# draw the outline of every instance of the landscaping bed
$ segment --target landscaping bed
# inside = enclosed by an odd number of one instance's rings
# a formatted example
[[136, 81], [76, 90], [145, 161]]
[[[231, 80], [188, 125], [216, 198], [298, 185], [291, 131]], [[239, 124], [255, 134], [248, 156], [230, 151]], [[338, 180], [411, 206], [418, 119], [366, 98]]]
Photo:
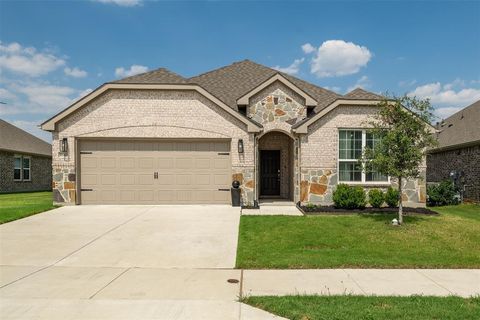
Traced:
[[[398, 213], [398, 208], [385, 207], [379, 208], [370, 208], [372, 207], [361, 209], [349, 209], [337, 208], [334, 206], [322, 206], [314, 205], [316, 206], [302, 205], [303, 206], [296, 205], [304, 214], [309, 215], [334, 214], [387, 214]], [[404, 207], [403, 210], [404, 215], [413, 215], [417, 214], [426, 215], [438, 215], [439, 213], [435, 211], [428, 208], [419, 207], [415, 208], [411, 207]]]

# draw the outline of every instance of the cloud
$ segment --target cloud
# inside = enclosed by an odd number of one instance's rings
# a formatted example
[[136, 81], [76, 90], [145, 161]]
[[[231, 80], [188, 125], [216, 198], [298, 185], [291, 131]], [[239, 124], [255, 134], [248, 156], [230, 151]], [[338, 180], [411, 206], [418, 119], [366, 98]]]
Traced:
[[28, 101], [34, 104], [38, 105], [42, 107], [46, 110], [50, 110], [55, 111], [68, 106], [72, 102], [71, 95], [75, 94], [78, 91], [70, 87], [63, 86], [47, 85], [37, 84], [33, 84], [29, 86], [17, 88], [17, 91], [24, 94], [28, 97]]
[[410, 96], [415, 96], [422, 99], [429, 98], [433, 106], [436, 107], [435, 113], [440, 117], [446, 117], [480, 99], [480, 88], [465, 88], [465, 81], [456, 78], [453, 82], [443, 85], [439, 82], [431, 83], [419, 86], [407, 94]]
[[132, 7], [142, 5], [143, 1], [144, 0], [94, 0], [92, 1], [106, 4], [112, 4], [124, 7]]
[[4, 44], [0, 42], [0, 71], [8, 70], [8, 71], [33, 77], [37, 77], [48, 73], [57, 69], [65, 64], [66, 61], [48, 52], [38, 52], [34, 47], [24, 47], [17, 43]]
[[304, 58], [300, 58], [302, 59], [295, 59], [292, 64], [286, 67], [281, 67], [277, 65], [278, 66], [273, 67], [273, 69], [289, 74], [297, 74], [299, 70], [300, 65], [304, 62]]
[[65, 68], [64, 69], [64, 73], [69, 76], [76, 78], [82, 78], [87, 76], [88, 74], [87, 72], [76, 67], [72, 68], [67, 67]]
[[315, 56], [312, 60], [311, 65], [311, 73], [312, 73], [319, 77], [331, 77], [348, 75], [357, 73], [363, 67], [365, 67], [372, 57], [372, 54], [367, 47], [357, 45], [351, 42], [346, 42], [342, 40], [329, 40], [322, 43], [322, 44], [318, 49]]
[[115, 76], [118, 77], [126, 77], [131, 76], [142, 73], [148, 71], [148, 67], [140, 65], [133, 65], [128, 69], [126, 69], [122, 67], [119, 67], [115, 69]]
[[17, 98], [15, 94], [14, 94], [8, 90], [4, 88], [0, 88], [0, 101], [3, 102], [7, 101], [8, 100], [13, 100]]
[[324, 86], [325, 89], [336, 92], [337, 93], [341, 93], [341, 87], [335, 86]]
[[301, 46], [302, 50], [305, 54], [309, 54], [317, 50], [316, 49], [316, 48], [309, 43], [305, 43], [305, 44]]
[[399, 82], [398, 85], [401, 87], [410, 87], [416, 84], [417, 82], [418, 81], [414, 79], [412, 80], [404, 80]]
[[363, 75], [365, 76], [363, 76], [357, 80], [355, 84], [349, 87], [348, 86], [347, 92], [349, 92], [357, 88], [368, 89], [371, 85], [370, 81], [368, 77], [368, 76]]

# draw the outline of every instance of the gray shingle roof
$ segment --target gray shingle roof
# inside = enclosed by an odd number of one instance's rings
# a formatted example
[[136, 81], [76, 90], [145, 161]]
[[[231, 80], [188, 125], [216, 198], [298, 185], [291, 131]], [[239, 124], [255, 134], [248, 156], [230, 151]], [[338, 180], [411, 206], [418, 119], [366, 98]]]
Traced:
[[175, 73], [167, 69], [164, 68], [160, 68], [155, 70], [140, 74], [128, 77], [112, 82], [112, 83], [116, 83], [145, 84], [151, 83], [160, 84], [182, 84], [186, 83], [186, 79]]
[[438, 135], [438, 140], [439, 144], [437, 148], [441, 148], [452, 147], [456, 145], [465, 144], [480, 141], [480, 100], [453, 114], [436, 127], [440, 132]]
[[198, 84], [231, 107], [237, 109], [236, 100], [241, 97], [272, 77], [276, 74], [280, 74], [309, 95], [318, 101], [318, 106], [323, 107], [329, 104], [340, 96], [333, 92], [314, 85], [292, 76], [248, 60], [244, 60], [188, 79], [189, 82]]
[[42, 155], [51, 157], [52, 152], [51, 149], [51, 144], [50, 144], [11, 124], [1, 119], [0, 120], [0, 149], [15, 152], [29, 154]]
[[187, 84], [195, 84], [200, 86], [235, 110], [238, 110], [236, 101], [241, 97], [272, 77], [276, 74], [280, 74], [299, 88], [317, 101], [317, 105], [314, 111], [318, 112], [336, 100], [341, 98], [350, 99], [372, 99], [374, 100], [383, 99], [383, 97], [373, 93], [360, 89], [356, 89], [344, 96], [338, 94], [334, 92], [320, 87], [290, 75], [248, 60], [243, 60], [187, 79], [164, 68], [157, 69], [149, 72], [129, 77], [112, 82], [116, 83]]
[[369, 100], [381, 100], [386, 98], [382, 96], [365, 90], [360, 88], [357, 88], [344, 95], [345, 98], [350, 99]]

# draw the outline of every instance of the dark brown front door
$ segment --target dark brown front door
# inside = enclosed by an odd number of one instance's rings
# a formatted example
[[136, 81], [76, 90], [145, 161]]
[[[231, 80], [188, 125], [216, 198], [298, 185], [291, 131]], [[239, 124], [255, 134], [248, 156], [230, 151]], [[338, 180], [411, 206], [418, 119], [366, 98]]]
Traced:
[[280, 150], [262, 150], [260, 154], [260, 167], [261, 165], [260, 172], [261, 177], [260, 180], [260, 195], [265, 196], [280, 196]]

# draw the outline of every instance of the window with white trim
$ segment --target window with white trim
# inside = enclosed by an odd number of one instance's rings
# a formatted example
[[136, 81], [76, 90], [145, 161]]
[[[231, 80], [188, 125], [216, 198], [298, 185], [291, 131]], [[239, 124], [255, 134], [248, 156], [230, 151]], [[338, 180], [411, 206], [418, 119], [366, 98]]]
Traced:
[[370, 182], [388, 182], [388, 177], [374, 170], [363, 172], [361, 164], [357, 161], [359, 160], [365, 147], [374, 148], [379, 140], [373, 134], [369, 133], [365, 130], [339, 130], [339, 148], [338, 146], [339, 153], [338, 160], [339, 182], [357, 182], [361, 183]]
[[14, 158], [14, 181], [31, 181], [31, 157], [27, 156], [15, 155]]
[[14, 156], [14, 180], [17, 181], [21, 181], [22, 179], [22, 157], [20, 156]]
[[30, 176], [31, 168], [31, 158], [26, 156], [23, 156], [22, 162], [22, 166], [23, 172], [22, 171], [23, 176], [22, 177], [23, 181], [30, 181], [31, 179], [31, 174]]

